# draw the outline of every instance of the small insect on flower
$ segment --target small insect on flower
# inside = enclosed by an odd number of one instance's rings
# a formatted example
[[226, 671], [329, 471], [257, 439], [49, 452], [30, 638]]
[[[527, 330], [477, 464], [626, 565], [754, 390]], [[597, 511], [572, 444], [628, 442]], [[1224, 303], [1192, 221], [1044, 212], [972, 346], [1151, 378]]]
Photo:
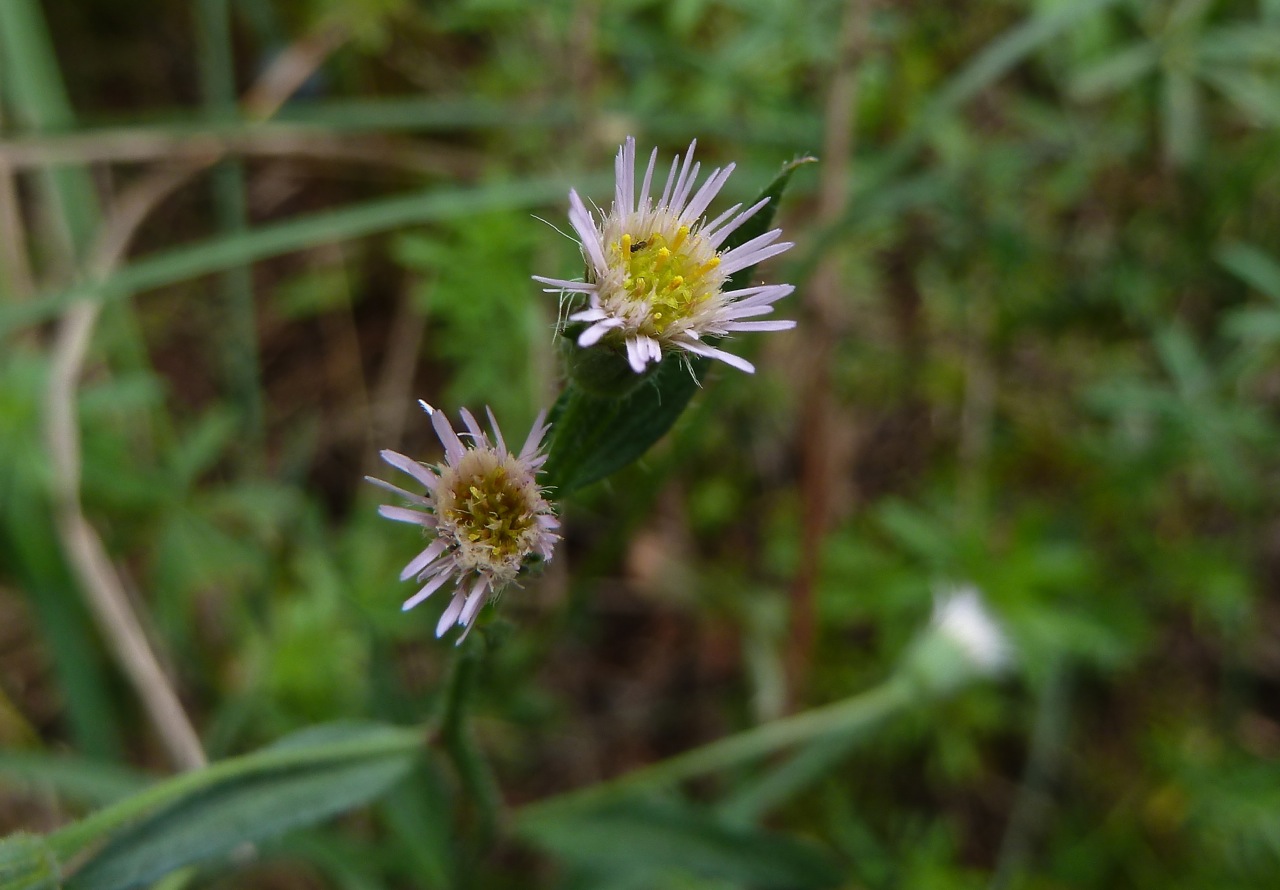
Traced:
[[491, 410], [485, 409], [494, 437], [493, 443], [465, 407], [460, 413], [470, 442], [465, 445], [444, 414], [421, 401], [445, 450], [445, 462], [430, 466], [388, 449], [380, 453], [384, 461], [412, 477], [425, 490], [420, 495], [371, 476], [366, 480], [408, 501], [413, 507], [382, 505], [378, 512], [387, 519], [421, 525], [429, 543], [401, 572], [401, 581], [414, 578], [424, 586], [402, 604], [406, 612], [452, 581], [454, 593], [437, 626], [437, 638], [455, 623], [465, 628], [458, 644], [468, 635], [482, 606], [515, 581], [529, 559], [549, 560], [557, 543], [559, 522], [535, 477], [547, 457], [540, 447], [549, 427], [540, 413], [518, 455], [510, 453]]
[[658, 151], [651, 153], [638, 198], [635, 193], [635, 140], [629, 137], [620, 149], [615, 163], [616, 187], [611, 211], [598, 223], [575, 190], [570, 190], [569, 220], [579, 239], [586, 266], [585, 282], [534, 276], [554, 293], [588, 295], [589, 307], [569, 314], [568, 321], [587, 323], [577, 340], [579, 347], [590, 347], [602, 341], [625, 350], [630, 367], [638, 374], [669, 352], [711, 357], [750, 373], [754, 365], [740, 357], [703, 342], [704, 337], [720, 338], [734, 332], [786, 330], [795, 326], [794, 320], [747, 320], [772, 313], [774, 303], [795, 290], [790, 284], [762, 285], [725, 291], [733, 274], [790, 249], [792, 243], [779, 241], [781, 229], [774, 229], [727, 250], [724, 242], [768, 203], [768, 197], [744, 209], [738, 203], [708, 223], [703, 214], [730, 177], [735, 165], [715, 169], [695, 193], [700, 164], [692, 162], [696, 139], [683, 157], [675, 157], [660, 197], [655, 202], [650, 193]]

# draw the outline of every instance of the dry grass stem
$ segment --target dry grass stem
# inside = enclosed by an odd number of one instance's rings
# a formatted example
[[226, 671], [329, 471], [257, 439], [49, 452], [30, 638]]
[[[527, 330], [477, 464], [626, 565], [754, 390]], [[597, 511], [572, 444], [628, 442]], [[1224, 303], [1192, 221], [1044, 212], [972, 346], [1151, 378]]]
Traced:
[[[54, 344], [43, 431], [53, 469], [56, 527], [72, 568], [112, 652], [138, 694], [174, 765], [181, 769], [196, 769], [207, 762], [200, 740], [154, 650], [100, 537], [83, 514], [80, 496], [82, 470], [77, 405], [78, 386], [100, 309], [98, 301], [88, 300], [73, 305], [61, 319]], [[167, 197], [220, 159], [222, 154], [215, 152], [173, 167], [153, 171], [116, 201], [104, 222], [85, 271], [92, 280], [109, 275], [124, 259], [140, 226]], [[287, 77], [271, 69], [263, 76], [277, 89], [295, 90], [306, 78], [294, 66]], [[265, 88], [255, 95], [258, 111], [273, 114], [287, 97]], [[309, 58], [313, 70], [336, 45], [330, 36], [318, 44], [329, 48], [322, 55], [311, 51], [289, 59]]]

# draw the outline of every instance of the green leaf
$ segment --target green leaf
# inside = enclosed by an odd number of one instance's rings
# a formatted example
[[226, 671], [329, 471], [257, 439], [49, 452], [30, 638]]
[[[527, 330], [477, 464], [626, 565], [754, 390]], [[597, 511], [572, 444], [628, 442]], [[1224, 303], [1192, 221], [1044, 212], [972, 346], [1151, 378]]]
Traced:
[[1224, 333], [1252, 344], [1269, 345], [1280, 341], [1280, 313], [1273, 308], [1265, 309], [1256, 309], [1244, 308], [1231, 313], [1223, 320], [1222, 329]]
[[0, 840], [0, 890], [56, 890], [61, 886], [58, 882], [59, 868], [55, 855], [42, 837], [21, 833]]
[[1256, 72], [1244, 70], [1231, 70], [1224, 67], [1207, 69], [1201, 73], [1204, 80], [1217, 90], [1256, 126], [1280, 127], [1280, 88], [1273, 78], [1268, 78]]
[[1063, 6], [1033, 16], [1011, 28], [989, 43], [939, 89], [924, 107], [916, 121], [900, 143], [909, 153], [919, 146], [928, 135], [936, 130], [939, 119], [952, 113], [977, 96], [1043, 46], [1060, 38], [1063, 33], [1118, 2], [1118, 0], [1076, 0]]
[[[66, 887], [84, 890], [124, 890], [149, 884], [175, 869], [230, 852], [244, 843], [262, 841], [303, 825], [309, 825], [378, 797], [408, 773], [423, 739], [421, 733], [376, 725], [336, 724], [305, 730], [255, 754], [170, 780], [119, 806], [117, 818], [106, 814], [100, 821], [120, 822], [135, 809], [147, 814], [120, 830], [67, 881]], [[55, 848], [73, 847], [94, 835], [90, 817], [73, 840], [54, 834]], [[149, 797], [163, 802], [159, 809], [145, 806]]]
[[838, 885], [842, 874], [828, 856], [813, 846], [779, 834], [729, 825], [689, 806], [672, 802], [634, 801], [549, 817], [518, 825], [524, 838], [567, 862], [591, 871], [604, 872], [617, 879], [639, 879], [635, 885], [672, 886], [672, 878], [682, 873], [758, 888], [817, 888]]
[[1138, 78], [1154, 70], [1160, 58], [1158, 45], [1150, 43], [1141, 43], [1122, 50], [1083, 71], [1072, 80], [1070, 90], [1074, 97], [1081, 100], [1089, 100], [1113, 93], [1128, 87]]
[[[609, 398], [588, 394], [570, 383], [552, 409], [553, 435], [545, 471], [547, 481], [561, 497], [613, 473], [640, 457], [674, 425], [705, 377], [709, 359], [667, 355], [649, 379], [622, 398]], [[808, 156], [787, 163], [759, 197], [770, 197], [770, 202], [727, 240], [724, 250], [730, 250], [765, 232], [772, 222], [779, 201], [795, 171], [817, 159]], [[729, 289], [744, 287], [754, 273], [754, 266], [735, 272], [725, 287]]]
[[1238, 65], [1252, 62], [1274, 65], [1280, 58], [1280, 28], [1260, 26], [1255, 23], [1226, 25], [1217, 27], [1199, 36], [1195, 47], [1197, 57], [1204, 62]]
[[1256, 246], [1238, 242], [1234, 242], [1225, 245], [1216, 252], [1215, 257], [1217, 262], [1247, 284], [1274, 300], [1280, 303], [1280, 262]]

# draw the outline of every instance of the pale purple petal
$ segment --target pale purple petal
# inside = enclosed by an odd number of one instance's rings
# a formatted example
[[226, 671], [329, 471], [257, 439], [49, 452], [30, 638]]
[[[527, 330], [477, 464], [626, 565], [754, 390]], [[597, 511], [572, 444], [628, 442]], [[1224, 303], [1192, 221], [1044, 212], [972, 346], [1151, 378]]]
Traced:
[[438, 437], [445, 449], [446, 459], [450, 464], [456, 463], [463, 456], [465, 449], [449, 422], [443, 411], [434, 411], [431, 416], [431, 421]]
[[486, 405], [486, 414], [493, 432], [498, 452], [505, 455], [508, 451], [499, 426], [493, 413], [490, 406]]
[[696, 138], [691, 143], [685, 157], [669, 203], [665, 201], [663, 203], [667, 205], [672, 213], [678, 215], [683, 205], [681, 197], [682, 192], [687, 195], [688, 187], [692, 185], [692, 180], [696, 175], [696, 170], [698, 165], [694, 165], [693, 176], [689, 175], [696, 146]]
[[650, 157], [644, 178], [639, 201], [637, 206], [637, 210], [642, 213], [646, 211], [650, 196], [650, 188], [658, 154], [658, 150], [655, 146]]
[[695, 354], [720, 360], [747, 373], [754, 373], [754, 365], [740, 357], [716, 348], [699, 343], [692, 343], [681, 341], [678, 345], [682, 348]]
[[601, 339], [609, 330], [617, 328], [623, 325], [623, 321], [615, 318], [608, 318], [593, 325], [584, 331], [578, 338], [578, 346], [583, 347], [588, 347], [593, 345]]
[[701, 168], [701, 163], [697, 162], [693, 166], [688, 177], [681, 188], [673, 196], [673, 200], [670, 210], [681, 217], [683, 216], [683, 209], [695, 184]]
[[722, 297], [727, 300], [732, 300], [738, 305], [764, 304], [773, 302], [794, 292], [794, 286], [787, 284], [780, 284], [776, 285], [760, 285], [723, 293]]
[[620, 149], [615, 162], [615, 207], [618, 212], [629, 214], [634, 211], [635, 142], [634, 138], [629, 136]]
[[633, 370], [637, 373], [642, 373], [646, 367], [647, 361], [647, 351], [640, 341], [640, 338], [631, 338], [626, 341], [626, 347], [628, 360]]
[[725, 275], [730, 275], [740, 270], [754, 265], [788, 250], [795, 245], [791, 242], [781, 242], [770, 247], [757, 250], [732, 259], [727, 259], [720, 264], [719, 271]]
[[571, 189], [570, 196], [570, 222], [581, 239], [581, 243], [583, 248], [596, 268], [602, 270], [606, 269], [607, 265], [601, 245], [599, 232], [595, 225], [591, 215], [576, 192]]
[[769, 198], [765, 198], [745, 210], [720, 230], [714, 232], [716, 223], [708, 226], [706, 232], [709, 245], [716, 250], [727, 238], [733, 232], [749, 219], [769, 202]]
[[[709, 223], [702, 227], [702, 234], [710, 239], [711, 234], [714, 232], [715, 228], [735, 213], [742, 207], [742, 203], [737, 203], [729, 208]], [[719, 245], [713, 242], [712, 247]]]
[[727, 331], [740, 332], [751, 331], [779, 331], [792, 329], [796, 326], [797, 322], [793, 320], [776, 320], [772, 321], [740, 321], [728, 322], [722, 326]]
[[728, 321], [738, 319], [770, 314], [776, 309], [771, 305], [751, 305], [741, 306], [731, 303], [721, 311], [718, 317], [721, 321]]
[[660, 207], [667, 207], [676, 176], [680, 158], [678, 154], [673, 160], [663, 192], [659, 202]]
[[489, 447], [489, 440], [483, 430], [469, 410], [464, 407], [459, 412], [468, 431], [472, 439], [473, 447], [485, 448]]
[[483, 594], [487, 579], [482, 578], [477, 584], [472, 596], [475, 600], [475, 606], [469, 598], [463, 615], [458, 619], [458, 623], [464, 625], [464, 630], [454, 645], [460, 646], [466, 639], [475, 625], [474, 621], [475, 613], [485, 601]]
[[735, 168], [735, 164], [730, 163], [722, 170], [715, 170], [689, 203], [681, 215], [680, 219], [683, 223], [690, 224], [698, 218], [722, 188]]
[[474, 619], [485, 600], [485, 582], [483, 578], [473, 589], [466, 602], [463, 610], [459, 618], [459, 623], [469, 625]]
[[660, 361], [662, 356], [661, 347], [657, 340], [650, 337], [643, 337], [639, 339], [647, 352], [649, 361]]
[[425, 505], [429, 505], [429, 499], [421, 495], [412, 493], [404, 489], [380, 479], [370, 476], [364, 476], [365, 481], [369, 482], [391, 493], [399, 496], [414, 503]]
[[452, 600], [439, 619], [436, 630], [436, 638], [441, 637], [447, 629], [454, 624], [465, 603], [464, 591], [460, 588], [454, 591]]
[[435, 525], [434, 517], [430, 514], [415, 510], [389, 505], [380, 505], [378, 511], [383, 517], [394, 521], [410, 523], [420, 525]]
[[776, 241], [781, 235], [781, 229], [773, 229], [735, 247], [722, 255], [723, 262], [727, 262], [740, 256], [745, 256], [764, 248]]
[[405, 601], [402, 607], [402, 611], [407, 611], [424, 601], [445, 584], [450, 579], [450, 573], [443, 572], [433, 578], [414, 595]]
[[438, 538], [419, 554], [402, 570], [399, 580], [404, 581], [419, 574], [425, 568], [437, 559], [446, 550], [446, 543]]
[[536, 417], [519, 455], [519, 460], [529, 460], [540, 445], [550, 425], [545, 422], [547, 412], [543, 408]]
[[438, 477], [428, 468], [406, 456], [388, 449], [380, 452], [381, 458], [390, 465], [412, 476], [428, 489], [434, 489]]
[[597, 285], [584, 282], [553, 278], [535, 275], [531, 277], [536, 281], [553, 286], [543, 292], [551, 293], [562, 291], [577, 293], [591, 293], [597, 289]]

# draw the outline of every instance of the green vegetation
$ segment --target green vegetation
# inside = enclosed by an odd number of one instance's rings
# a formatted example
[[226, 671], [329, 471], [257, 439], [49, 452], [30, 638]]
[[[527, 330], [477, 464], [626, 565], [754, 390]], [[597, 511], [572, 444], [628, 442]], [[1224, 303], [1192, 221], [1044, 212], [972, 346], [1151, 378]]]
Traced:
[[[188, 4], [0, 1], [0, 835], [0, 887], [485, 888], [1205, 888], [1280, 886], [1280, 1], [1138, 0], [519, 2], [512, 0], [204, 0]], [[448, 411], [492, 405], [505, 430], [523, 432], [564, 383], [557, 299], [529, 277], [583, 274], [564, 214], [569, 187], [608, 208], [616, 146], [630, 133], [668, 158], [695, 138], [704, 165], [740, 165], [710, 214], [750, 200], [798, 158], [775, 219], [795, 246], [752, 277], [797, 285], [777, 310], [796, 330], [734, 337], [754, 376], [711, 362], [700, 388], [670, 364], [621, 405], [576, 390], [560, 407], [581, 438], [560, 439], [548, 468], [564, 491], [562, 542], [551, 563], [508, 590], [461, 649], [433, 636], [444, 595], [403, 614], [400, 570], [423, 546], [418, 530], [378, 518], [379, 448], [437, 461], [441, 452], [417, 398]], [[978, 587], [1017, 654], [996, 679], [949, 673], [923, 639], [937, 590]], [[162, 673], [129, 660], [149, 638]], [[113, 589], [140, 623], [106, 614]]]

